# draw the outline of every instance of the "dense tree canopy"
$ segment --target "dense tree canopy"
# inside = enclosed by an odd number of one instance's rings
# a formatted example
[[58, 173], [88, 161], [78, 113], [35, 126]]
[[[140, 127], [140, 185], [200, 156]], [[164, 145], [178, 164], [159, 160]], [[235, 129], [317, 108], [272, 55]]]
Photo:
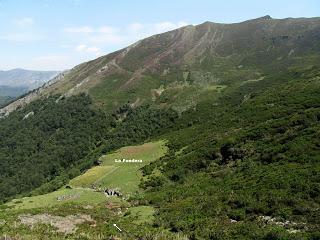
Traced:
[[[68, 179], [77, 175], [91, 166], [102, 153], [108, 152], [124, 145], [141, 141], [161, 131], [173, 124], [175, 113], [171, 111], [164, 112], [147, 106], [134, 109], [119, 110], [113, 115], [107, 114], [91, 108], [91, 99], [84, 94], [56, 101], [57, 97], [52, 97], [35, 101], [24, 109], [16, 111], [0, 122], [0, 199], [4, 200], [18, 194], [25, 194], [41, 186], [35, 193], [40, 193], [53, 190], [66, 183]], [[120, 114], [126, 113], [125, 120], [118, 119]]]
[[[148, 191], [147, 198], [150, 203], [158, 207], [157, 224], [176, 232], [187, 232], [191, 239], [318, 239], [320, 226], [320, 151], [320, 100], [320, 88], [318, 80], [319, 68], [313, 68], [299, 72], [271, 76], [267, 79], [238, 89], [227, 94], [219, 100], [218, 104], [212, 105], [210, 100], [198, 104], [197, 108], [182, 116], [176, 124], [184, 127], [178, 131], [166, 135], [170, 152], [164, 157], [143, 169], [147, 179], [140, 185]], [[288, 223], [285, 228], [272, 224], [264, 224], [263, 215], [276, 219], [275, 221]], [[289, 229], [300, 229], [301, 234], [291, 235]], [[154, 168], [162, 171], [162, 175], [155, 174]], [[244, 96], [249, 94], [250, 98], [243, 103]]]

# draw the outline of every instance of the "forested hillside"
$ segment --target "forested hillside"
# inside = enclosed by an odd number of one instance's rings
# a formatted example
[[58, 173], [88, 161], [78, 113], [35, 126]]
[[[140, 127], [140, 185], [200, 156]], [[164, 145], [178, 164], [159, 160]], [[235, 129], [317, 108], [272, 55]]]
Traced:
[[[70, 179], [78, 175], [96, 162], [99, 154], [105, 153], [125, 145], [142, 141], [160, 132], [165, 128], [171, 126], [176, 116], [174, 112], [157, 110], [147, 106], [131, 110], [126, 105], [113, 114], [107, 115], [100, 111], [91, 109], [91, 99], [83, 94], [58, 101], [56, 96], [36, 101], [21, 110], [14, 112], [7, 118], [1, 120], [0, 131], [2, 137], [0, 141], [0, 199], [3, 201], [18, 194], [26, 194], [45, 183], [42, 187], [36, 190], [37, 194], [54, 190], [62, 186]], [[127, 114], [127, 118], [122, 121], [118, 119], [123, 114]]]
[[[191, 239], [315, 239], [320, 236], [319, 216], [320, 194], [319, 182], [320, 158], [319, 152], [320, 142], [320, 103], [318, 97], [320, 93], [319, 75], [320, 70], [317, 66], [300, 72], [291, 72], [281, 75], [275, 75], [256, 83], [251, 83], [219, 99], [218, 104], [213, 106], [209, 101], [199, 103], [196, 109], [183, 116], [178, 123], [184, 124], [185, 129], [166, 135], [169, 140], [169, 153], [153, 165], [144, 168], [144, 172], [150, 178], [141, 185], [148, 190], [147, 198], [150, 203], [158, 206], [157, 224], [178, 232], [188, 232]], [[160, 177], [152, 174], [156, 169], [163, 169]], [[294, 236], [289, 232], [295, 230], [304, 234]], [[267, 220], [266, 216], [274, 218], [273, 223]], [[249, 98], [243, 102], [243, 96], [250, 94]]]

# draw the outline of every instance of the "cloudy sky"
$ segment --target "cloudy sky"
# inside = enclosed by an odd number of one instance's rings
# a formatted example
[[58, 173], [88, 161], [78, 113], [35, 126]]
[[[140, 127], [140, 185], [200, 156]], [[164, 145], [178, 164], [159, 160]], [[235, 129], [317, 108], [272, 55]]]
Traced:
[[14, 68], [22, 68], [40, 70], [61, 70], [70, 68], [80, 63], [114, 51], [126, 46], [140, 39], [154, 34], [163, 32], [189, 24], [197, 24], [207, 21], [226, 23], [237, 22], [266, 15], [270, 15], [275, 18], [296, 17], [311, 17], [320, 16], [320, 0], [270, 0], [266, 1], [246, 0], [163, 0], [159, 1], [145, 0], [38, 0], [0, 0], [0, 70], [6, 70]]

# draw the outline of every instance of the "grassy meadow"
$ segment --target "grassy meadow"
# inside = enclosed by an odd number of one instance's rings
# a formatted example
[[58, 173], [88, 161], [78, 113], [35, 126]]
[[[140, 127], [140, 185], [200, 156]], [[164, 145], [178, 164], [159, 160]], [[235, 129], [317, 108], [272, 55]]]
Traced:
[[[139, 169], [148, 164], [163, 156], [166, 152], [165, 141], [159, 141], [157, 142], [146, 143], [138, 146], [132, 146], [124, 147], [110, 154], [105, 155], [100, 158], [102, 164], [92, 168], [82, 175], [75, 178], [70, 181], [70, 186], [75, 187], [89, 187], [92, 185], [99, 187], [115, 188], [119, 189], [122, 194], [131, 194], [137, 191], [140, 180], [142, 176], [141, 172]], [[143, 162], [116, 162], [116, 160], [123, 160], [121, 159], [132, 160], [130, 159], [141, 160]]]

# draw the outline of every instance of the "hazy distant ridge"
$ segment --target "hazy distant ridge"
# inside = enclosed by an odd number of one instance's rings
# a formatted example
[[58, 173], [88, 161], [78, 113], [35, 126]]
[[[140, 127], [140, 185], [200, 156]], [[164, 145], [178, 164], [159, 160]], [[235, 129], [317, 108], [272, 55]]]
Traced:
[[0, 71], [0, 86], [21, 87], [27, 88], [30, 90], [40, 86], [49, 80], [55, 77], [59, 72], [57, 71], [36, 71], [21, 69], [11, 69], [13, 70], [4, 71]]

